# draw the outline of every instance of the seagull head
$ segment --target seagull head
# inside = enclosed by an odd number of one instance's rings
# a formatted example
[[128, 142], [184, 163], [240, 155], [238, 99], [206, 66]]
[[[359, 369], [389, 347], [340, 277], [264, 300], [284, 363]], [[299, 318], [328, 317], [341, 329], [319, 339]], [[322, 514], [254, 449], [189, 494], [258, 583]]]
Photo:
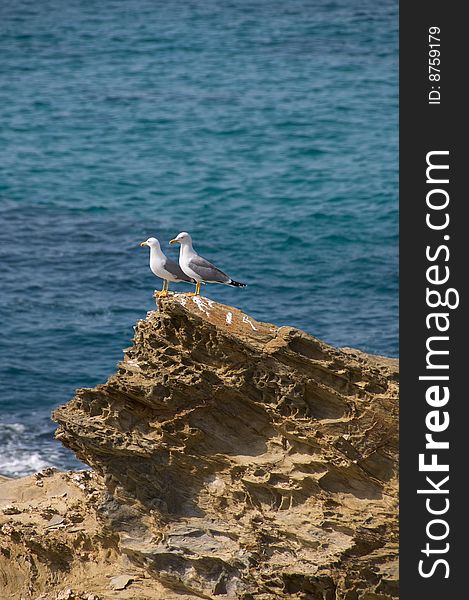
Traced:
[[180, 232], [174, 239], [170, 240], [169, 244], [174, 244], [178, 243], [182, 245], [184, 244], [188, 244], [192, 245], [192, 239], [188, 232]]
[[153, 237], [151, 237], [146, 240], [141, 242], [140, 245], [141, 246], [148, 246], [151, 248], [158, 248], [159, 250], [160, 246], [159, 241], [155, 238]]

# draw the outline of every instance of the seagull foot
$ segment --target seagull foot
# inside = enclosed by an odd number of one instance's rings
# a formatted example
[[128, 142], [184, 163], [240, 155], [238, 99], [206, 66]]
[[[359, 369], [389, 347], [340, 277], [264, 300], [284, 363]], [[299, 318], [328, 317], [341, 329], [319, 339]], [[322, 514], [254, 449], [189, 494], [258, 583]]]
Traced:
[[166, 291], [160, 291], [156, 293], [156, 296], [159, 298], [166, 297], [168, 296], [168, 292]]

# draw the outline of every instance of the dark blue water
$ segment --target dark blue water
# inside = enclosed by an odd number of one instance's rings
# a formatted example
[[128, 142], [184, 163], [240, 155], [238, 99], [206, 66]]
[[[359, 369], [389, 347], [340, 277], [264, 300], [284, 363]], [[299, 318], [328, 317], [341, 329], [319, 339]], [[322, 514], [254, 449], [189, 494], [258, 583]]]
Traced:
[[72, 398], [75, 388], [104, 382], [130, 342], [134, 323], [153, 307], [152, 291], [160, 285], [147, 268], [148, 251], [137, 244], [151, 234], [165, 242], [182, 230], [191, 232], [197, 249], [234, 277], [249, 284], [245, 290], [212, 285], [203, 291], [213, 299], [237, 306], [261, 320], [297, 326], [336, 345], [347, 345], [390, 356], [397, 356], [397, 2], [364, 0], [163, 2], [152, 0], [47, 1], [7, 0], [0, 3], [0, 269], [2, 334], [0, 344], [0, 473], [22, 474], [52, 464], [66, 469], [75, 465], [72, 455], [52, 440], [51, 408]]

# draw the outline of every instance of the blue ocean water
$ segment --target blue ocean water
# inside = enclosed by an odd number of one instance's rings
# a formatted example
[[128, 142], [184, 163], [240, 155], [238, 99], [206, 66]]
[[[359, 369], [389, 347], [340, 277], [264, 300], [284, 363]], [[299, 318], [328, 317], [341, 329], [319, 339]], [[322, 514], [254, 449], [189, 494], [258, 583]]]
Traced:
[[392, 356], [398, 354], [397, 189], [397, 2], [362, 0], [233, 0], [229, 1], [81, 0], [7, 0], [0, 3], [0, 315], [0, 474], [25, 474], [49, 465], [72, 469], [77, 464], [71, 453], [54, 441], [50, 410], [73, 397], [75, 388], [104, 382], [132, 339], [134, 322], [153, 308], [152, 291], [161, 285], [148, 270], [148, 251], [137, 244], [150, 235], [160, 238], [171, 257], [178, 252], [166, 242], [183, 229], [192, 233], [196, 249], [249, 286], [245, 290], [213, 285], [202, 290], [213, 299], [238, 306], [258, 319], [297, 326], [329, 342]]

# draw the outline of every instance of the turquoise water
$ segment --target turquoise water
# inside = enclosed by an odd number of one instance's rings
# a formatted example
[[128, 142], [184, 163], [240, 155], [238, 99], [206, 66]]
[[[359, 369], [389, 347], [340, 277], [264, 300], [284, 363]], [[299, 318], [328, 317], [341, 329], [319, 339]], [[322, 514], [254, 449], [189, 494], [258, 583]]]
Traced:
[[149, 273], [147, 251], [137, 244], [150, 235], [160, 238], [171, 257], [178, 253], [166, 243], [182, 229], [191, 232], [197, 249], [237, 279], [249, 283], [245, 290], [212, 285], [203, 290], [209, 297], [241, 308], [261, 320], [297, 326], [329, 342], [393, 356], [398, 353], [397, 192], [397, 2], [363, 0], [299, 1], [164, 2], [144, 0], [50, 1], [12, 0], [0, 3], [0, 258], [2, 334], [0, 344], [0, 472], [20, 475], [50, 464], [68, 469], [76, 464], [71, 454], [52, 440], [51, 408], [72, 398], [75, 388], [105, 381], [131, 340], [134, 322], [153, 308], [152, 291], [161, 284]]

